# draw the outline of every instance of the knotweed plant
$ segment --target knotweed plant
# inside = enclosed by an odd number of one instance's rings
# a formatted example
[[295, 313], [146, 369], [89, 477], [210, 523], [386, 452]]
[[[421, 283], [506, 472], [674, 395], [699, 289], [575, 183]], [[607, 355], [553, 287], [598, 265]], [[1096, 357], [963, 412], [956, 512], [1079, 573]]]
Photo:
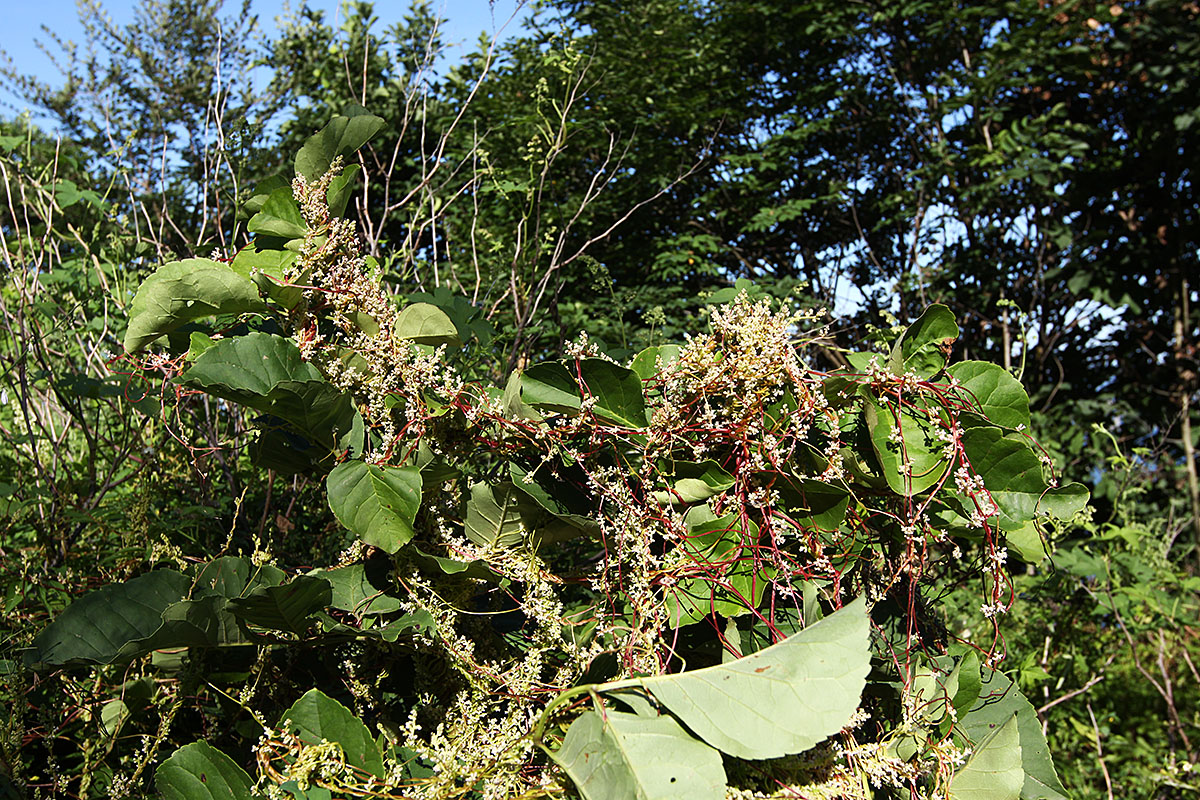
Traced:
[[[744, 294], [710, 312], [711, 329], [618, 361], [583, 339], [562, 358], [528, 365], [497, 386], [466, 380], [456, 366], [473, 345], [455, 306], [399, 302], [361, 250], [353, 224], [332, 213], [346, 187], [341, 165], [346, 141], [317, 136], [293, 182], [255, 205], [256, 242], [227, 263], [199, 258], [166, 266], [140, 287], [126, 348], [176, 385], [257, 411], [259, 431], [250, 454], [263, 468], [324, 481], [331, 511], [354, 544], [314, 570], [225, 555], [186, 571], [156, 569], [69, 609], [39, 637], [31, 662], [42, 668], [130, 659], [172, 645], [199, 653], [232, 646], [327, 653], [326, 677], [277, 718], [267, 719], [248, 695], [243, 704], [258, 716], [254, 782], [229, 756], [200, 743], [182, 748], [156, 772], [160, 790], [188, 798], [187, 778], [219, 767], [238, 796], [419, 798], [559, 796], [576, 790], [589, 797], [867, 797], [874, 786], [932, 798], [978, 782], [1002, 754], [1045, 752], [1032, 709], [997, 668], [1003, 661], [1002, 615], [1013, 602], [1008, 559], [1040, 560], [1045, 517], [1068, 519], [1087, 502], [1082, 486], [1059, 486], [1028, 436], [1028, 400], [1016, 379], [997, 366], [948, 359], [958, 328], [946, 307], [933, 306], [884, 352], [848, 353], [843, 370], [817, 371], [808, 351], [824, 316]], [[85, 604], [119, 601], [154, 611], [141, 636], [82, 652], [79, 631], [95, 623]], [[981, 608], [971, 621], [951, 619], [937, 607], [938, 593], [962, 584], [977, 586]], [[1050, 759], [1017, 757], [995, 781], [1020, 788], [1027, 776], [1057, 787]], [[155, 341], [194, 324], [185, 352]]]

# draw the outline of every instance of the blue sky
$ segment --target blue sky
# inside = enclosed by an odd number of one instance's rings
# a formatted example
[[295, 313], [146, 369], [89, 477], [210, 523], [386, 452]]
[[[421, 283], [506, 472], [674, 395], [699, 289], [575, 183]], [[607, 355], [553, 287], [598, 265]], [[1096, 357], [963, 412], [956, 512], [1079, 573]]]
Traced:
[[[75, 0], [16, 0], [4, 3], [3, 25], [0, 29], [0, 46], [20, 69], [52, 84], [57, 84], [61, 79], [51, 60], [37, 48], [35, 41], [41, 41], [52, 52], [57, 52], [55, 45], [42, 29], [44, 24], [65, 40], [80, 41], [81, 33]], [[493, 33], [519, 9], [517, 0], [433, 0], [431, 7], [445, 19], [447, 41], [474, 45], [481, 32]], [[284, 12], [288, 0], [254, 0], [253, 8], [264, 30], [273, 31], [275, 18]], [[407, 0], [379, 0], [375, 5], [375, 13], [384, 25], [401, 17], [409, 6]], [[137, 0], [102, 0], [103, 9], [118, 23], [130, 22]], [[0, 88], [0, 116], [9, 117], [25, 109], [25, 103]], [[310, 6], [325, 11], [327, 21], [339, 19], [339, 0], [310, 0]], [[503, 36], [512, 36], [520, 31], [520, 16], [504, 27]], [[236, 0], [226, 0], [225, 7], [231, 10], [241, 4]], [[290, 7], [294, 8], [300, 4], [293, 0]]]

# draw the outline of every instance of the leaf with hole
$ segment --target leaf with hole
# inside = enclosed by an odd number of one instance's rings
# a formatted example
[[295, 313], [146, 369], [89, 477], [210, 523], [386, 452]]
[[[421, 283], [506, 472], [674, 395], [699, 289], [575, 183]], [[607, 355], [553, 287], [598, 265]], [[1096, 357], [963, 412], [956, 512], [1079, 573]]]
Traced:
[[551, 757], [571, 778], [584, 800], [718, 800], [725, 797], [726, 777], [721, 756], [716, 750], [690, 736], [669, 716], [646, 717], [607, 709], [603, 714], [588, 710], [571, 724], [561, 748]]
[[154, 782], [157, 793], [164, 800], [250, 800], [253, 782], [247, 773], [228, 756], [204, 741], [198, 741], [178, 749], [158, 767], [155, 773]]

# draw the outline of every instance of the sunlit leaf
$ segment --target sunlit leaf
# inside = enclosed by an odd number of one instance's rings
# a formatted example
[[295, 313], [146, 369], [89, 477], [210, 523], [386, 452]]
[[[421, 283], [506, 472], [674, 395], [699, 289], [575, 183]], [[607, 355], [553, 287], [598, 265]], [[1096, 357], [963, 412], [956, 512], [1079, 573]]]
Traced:
[[580, 362], [580, 374], [587, 391], [596, 401], [592, 411], [601, 419], [624, 427], [643, 428], [648, 424], [641, 380], [636, 372], [600, 358], [589, 358]]
[[249, 775], [229, 757], [204, 741], [198, 741], [178, 749], [157, 768], [154, 780], [155, 788], [162, 800], [250, 800], [253, 782]]
[[166, 264], [143, 281], [132, 302], [124, 342], [126, 352], [137, 351], [159, 337], [195, 320], [211, 316], [239, 314], [267, 309], [255, 284], [225, 264], [207, 259], [195, 258]]
[[975, 748], [965, 765], [952, 777], [949, 788], [951, 800], [1019, 800], [1025, 775], [1022, 769], [1022, 754], [1016, 717], [1011, 715], [1007, 722], [1003, 723]]
[[414, 536], [413, 524], [421, 501], [422, 483], [419, 469], [415, 467], [388, 467], [355, 460], [345, 462], [334, 469], [326, 479], [330, 507], [340, 522], [364, 542], [393, 554]]
[[634, 680], [698, 736], [722, 752], [744, 759], [765, 759], [803, 752], [845, 727], [858, 707], [869, 666], [869, 618], [864, 600], [860, 599], [781, 642], [730, 663], [678, 674], [642, 678]]
[[341, 747], [347, 764], [377, 778], [383, 778], [384, 772], [382, 754], [376, 742], [363, 722], [344, 706], [317, 689], [311, 689], [291, 706], [283, 715], [280, 722], [281, 727], [297, 735], [306, 744], [319, 744], [323, 741], [333, 742]]
[[690, 736], [669, 716], [646, 717], [607, 709], [603, 714], [589, 710], [573, 722], [559, 751], [553, 755], [555, 762], [567, 773], [585, 800], [718, 800], [725, 797], [726, 777], [720, 753]]

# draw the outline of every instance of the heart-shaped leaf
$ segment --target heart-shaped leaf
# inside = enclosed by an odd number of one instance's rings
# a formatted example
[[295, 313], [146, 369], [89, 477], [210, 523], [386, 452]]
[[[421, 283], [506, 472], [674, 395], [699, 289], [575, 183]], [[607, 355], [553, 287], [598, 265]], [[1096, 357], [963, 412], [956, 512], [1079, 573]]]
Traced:
[[339, 521], [365, 543], [378, 547], [392, 554], [413, 538], [415, 517], [421, 503], [422, 481], [418, 467], [386, 467], [355, 460], [345, 462], [334, 469], [326, 479], [330, 507]]
[[156, 790], [163, 800], [250, 800], [253, 782], [247, 773], [228, 756], [204, 741], [198, 741], [178, 749], [156, 769], [154, 781]]
[[327, 741], [338, 744], [342, 749], [347, 764], [357, 768], [372, 776], [382, 779], [384, 775], [383, 757], [379, 747], [364, 723], [344, 706], [317, 689], [311, 689], [283, 714], [279, 726], [297, 735], [304, 743], [312, 745]]

